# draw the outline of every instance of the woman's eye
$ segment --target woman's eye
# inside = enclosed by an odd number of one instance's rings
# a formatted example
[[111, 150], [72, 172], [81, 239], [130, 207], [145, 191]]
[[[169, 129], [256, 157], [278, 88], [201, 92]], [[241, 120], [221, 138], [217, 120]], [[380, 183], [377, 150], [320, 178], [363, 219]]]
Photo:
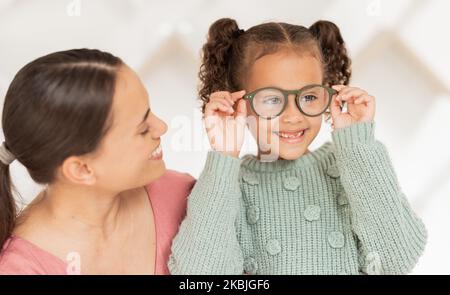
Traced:
[[145, 129], [142, 133], [141, 131], [140, 135], [145, 136], [149, 131], [148, 127], [147, 129]]
[[271, 98], [266, 98], [263, 102], [266, 104], [277, 104], [281, 103], [281, 99], [278, 97], [269, 97]]
[[318, 98], [314, 95], [305, 95], [304, 97], [303, 95], [303, 100], [307, 102], [313, 101], [317, 99]]

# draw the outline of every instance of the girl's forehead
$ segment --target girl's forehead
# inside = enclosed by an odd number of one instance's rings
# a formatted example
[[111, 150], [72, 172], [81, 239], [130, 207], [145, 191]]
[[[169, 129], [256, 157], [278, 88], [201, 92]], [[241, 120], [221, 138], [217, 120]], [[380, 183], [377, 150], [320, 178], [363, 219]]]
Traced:
[[[323, 75], [322, 72], [322, 64], [317, 58], [310, 54], [300, 54], [290, 51], [283, 51], [263, 56], [256, 61], [251, 68], [250, 72], [250, 76], [248, 80], [249, 87], [255, 88], [259, 88], [271, 86], [275, 86], [286, 89], [298, 89], [305, 85], [312, 84], [321, 83]], [[249, 92], [255, 89], [248, 89]]]

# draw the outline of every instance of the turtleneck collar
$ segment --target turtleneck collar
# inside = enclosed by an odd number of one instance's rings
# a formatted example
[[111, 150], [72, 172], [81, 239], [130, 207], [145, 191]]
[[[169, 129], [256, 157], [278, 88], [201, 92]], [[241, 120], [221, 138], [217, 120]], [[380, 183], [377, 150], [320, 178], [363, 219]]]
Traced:
[[311, 152], [305, 154], [295, 160], [288, 160], [280, 159], [270, 162], [265, 162], [261, 161], [254, 155], [245, 155], [242, 159], [242, 165], [248, 169], [257, 172], [267, 172], [284, 171], [292, 169], [297, 168], [307, 167], [319, 162], [328, 156], [334, 151], [334, 146], [332, 142], [326, 142], [321, 146], [317, 149]]

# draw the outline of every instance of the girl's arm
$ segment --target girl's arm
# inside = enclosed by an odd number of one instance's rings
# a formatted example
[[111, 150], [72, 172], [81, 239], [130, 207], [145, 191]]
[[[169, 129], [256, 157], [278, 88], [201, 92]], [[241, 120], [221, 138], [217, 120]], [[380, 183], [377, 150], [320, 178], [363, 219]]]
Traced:
[[413, 211], [400, 187], [394, 170], [385, 146], [374, 138], [374, 122], [363, 122], [333, 131], [332, 137], [336, 150], [336, 161], [342, 185], [349, 201], [352, 229], [356, 235], [359, 244], [361, 271], [370, 274], [404, 274], [410, 272], [416, 264], [424, 249], [427, 237], [425, 226]]
[[240, 160], [211, 150], [208, 154], [205, 167], [188, 198], [187, 214], [181, 225], [178, 233], [172, 243], [172, 252], [168, 264], [169, 269], [172, 274], [243, 274], [243, 257], [237, 237], [235, 223], [239, 210], [239, 202], [241, 195], [238, 178], [240, 165]]

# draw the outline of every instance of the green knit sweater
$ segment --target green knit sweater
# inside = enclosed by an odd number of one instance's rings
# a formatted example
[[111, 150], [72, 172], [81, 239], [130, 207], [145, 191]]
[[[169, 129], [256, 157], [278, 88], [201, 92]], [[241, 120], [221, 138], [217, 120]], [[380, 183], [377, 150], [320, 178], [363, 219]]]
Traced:
[[172, 252], [168, 264], [171, 274], [404, 274], [410, 272], [417, 262], [425, 247], [427, 235], [424, 225], [412, 210], [399, 185], [387, 151], [384, 146], [374, 138], [374, 122], [356, 124], [332, 132], [332, 142], [328, 142], [313, 152], [308, 153], [293, 161], [283, 160], [272, 162], [261, 162], [253, 156], [236, 159], [217, 152], [209, 152], [204, 169], [189, 197], [186, 216], [172, 245]]

